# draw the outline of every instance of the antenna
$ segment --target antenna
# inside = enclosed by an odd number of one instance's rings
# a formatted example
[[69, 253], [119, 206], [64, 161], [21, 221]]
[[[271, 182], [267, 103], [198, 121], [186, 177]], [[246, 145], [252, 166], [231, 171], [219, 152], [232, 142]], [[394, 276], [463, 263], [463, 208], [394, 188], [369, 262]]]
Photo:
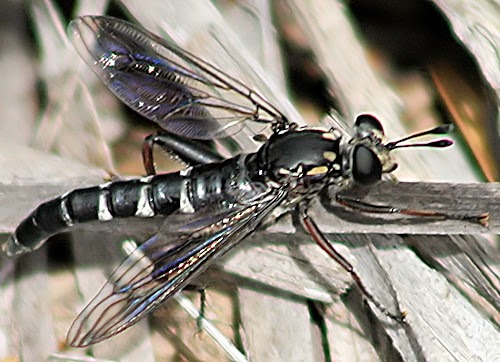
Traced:
[[453, 144], [453, 141], [446, 139], [442, 139], [425, 143], [418, 143], [403, 145], [398, 145], [401, 143], [408, 140], [432, 134], [446, 134], [453, 130], [453, 124], [447, 124], [436, 127], [426, 131], [421, 132], [402, 138], [398, 140], [387, 143], [385, 146], [387, 149], [392, 150], [397, 148], [414, 147], [427, 147], [442, 148], [450, 146]]

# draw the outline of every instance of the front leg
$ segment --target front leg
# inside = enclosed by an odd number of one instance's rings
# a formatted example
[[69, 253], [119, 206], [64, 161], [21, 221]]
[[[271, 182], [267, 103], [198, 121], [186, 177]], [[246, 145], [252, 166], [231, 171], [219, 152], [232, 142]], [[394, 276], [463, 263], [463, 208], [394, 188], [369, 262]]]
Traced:
[[381, 205], [371, 204], [358, 199], [337, 194], [335, 197], [336, 202], [343, 206], [360, 212], [382, 214], [398, 214], [411, 216], [449, 220], [462, 220], [480, 224], [485, 227], [488, 227], [489, 214], [485, 213], [480, 215], [462, 215], [435, 211], [406, 208], [399, 208], [387, 205]]

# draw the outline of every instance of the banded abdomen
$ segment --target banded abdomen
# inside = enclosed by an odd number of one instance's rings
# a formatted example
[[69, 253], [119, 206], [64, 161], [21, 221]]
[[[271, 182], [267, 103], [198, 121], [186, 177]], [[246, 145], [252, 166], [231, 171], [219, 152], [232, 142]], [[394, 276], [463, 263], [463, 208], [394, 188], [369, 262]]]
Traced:
[[91, 221], [109, 221], [115, 218], [139, 217], [148, 218], [160, 215], [167, 216], [177, 211], [184, 212], [193, 212], [210, 204], [221, 206], [227, 204], [234, 193], [234, 180], [241, 180], [239, 162], [240, 157], [213, 164], [195, 166], [183, 172], [156, 175], [134, 180], [112, 182], [98, 186], [74, 190], [40, 205], [18, 225], [14, 233], [3, 247], [4, 251], [10, 255], [20, 254], [37, 249], [51, 236], [64, 231], [74, 225]]

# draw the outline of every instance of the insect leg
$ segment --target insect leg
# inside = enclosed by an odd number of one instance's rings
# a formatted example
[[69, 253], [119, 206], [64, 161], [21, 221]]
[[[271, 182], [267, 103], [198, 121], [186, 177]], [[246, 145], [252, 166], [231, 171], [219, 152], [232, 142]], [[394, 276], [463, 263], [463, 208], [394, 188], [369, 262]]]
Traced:
[[202, 320], [205, 319], [206, 305], [206, 287], [195, 284], [188, 284], [187, 286], [182, 289], [186, 290], [198, 292], [200, 297], [200, 303], [199, 314], [197, 318], [196, 317], [196, 322], [198, 330], [198, 332], [202, 332]]
[[160, 131], [145, 138], [142, 149], [143, 162], [148, 175], [152, 175], [156, 174], [154, 162], [153, 151], [154, 146], [157, 145], [168, 152], [173, 154], [184, 162], [190, 165], [204, 164], [220, 162], [224, 159], [205, 144], [201, 142], [185, 138], [169, 133]]
[[206, 289], [201, 289], [199, 290], [200, 296], [200, 305], [199, 316], [197, 319], [197, 327], [199, 332], [203, 331], [202, 330], [202, 321], [205, 317], [206, 311], [206, 297], [207, 297], [206, 293]]
[[421, 217], [437, 218], [441, 219], [462, 220], [480, 224], [486, 228], [488, 225], [489, 214], [485, 213], [480, 215], [463, 215], [439, 212], [437, 211], [393, 207], [388, 205], [377, 205], [364, 202], [360, 200], [347, 197], [346, 196], [336, 195], [336, 202], [344, 206], [361, 212], [370, 213], [398, 214]]
[[391, 313], [377, 300], [375, 298], [372, 293], [368, 291], [352, 264], [338, 252], [323, 234], [314, 221], [307, 214], [305, 207], [301, 212], [301, 216], [302, 222], [306, 230], [317, 244], [333, 259], [350, 274], [353, 280], [365, 297], [370, 301], [383, 313], [390, 318], [398, 322], [403, 322], [406, 315], [406, 313], [402, 313], [399, 315], [395, 315]]

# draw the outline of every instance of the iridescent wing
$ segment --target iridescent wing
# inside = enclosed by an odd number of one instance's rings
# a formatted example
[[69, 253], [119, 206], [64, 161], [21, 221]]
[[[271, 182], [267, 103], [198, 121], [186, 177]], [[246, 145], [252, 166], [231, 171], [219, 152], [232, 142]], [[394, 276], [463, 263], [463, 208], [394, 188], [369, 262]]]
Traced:
[[190, 223], [184, 230], [190, 230], [188, 234], [181, 235], [173, 242], [160, 232], [148, 240], [129, 255], [115, 271], [97, 295], [86, 307], [73, 323], [68, 334], [68, 344], [77, 347], [82, 347], [99, 342], [116, 334], [136, 323], [157, 308], [165, 301], [191, 282], [193, 278], [203, 271], [219, 257], [252, 232], [270, 212], [283, 202], [287, 194], [283, 187], [264, 194], [261, 202], [255, 202], [240, 208], [229, 214], [225, 212], [216, 223]]
[[69, 28], [70, 35], [79, 53], [103, 82], [107, 85], [114, 94], [130, 107], [147, 118], [157, 123], [166, 130], [185, 137], [197, 139], [210, 139], [223, 137], [233, 134], [242, 127], [245, 121], [253, 121], [274, 124], [287, 124], [288, 122], [283, 115], [263, 98], [240, 82], [232, 78], [208, 63], [143, 29], [125, 21], [109, 17], [97, 16], [85, 16], [71, 22]]

